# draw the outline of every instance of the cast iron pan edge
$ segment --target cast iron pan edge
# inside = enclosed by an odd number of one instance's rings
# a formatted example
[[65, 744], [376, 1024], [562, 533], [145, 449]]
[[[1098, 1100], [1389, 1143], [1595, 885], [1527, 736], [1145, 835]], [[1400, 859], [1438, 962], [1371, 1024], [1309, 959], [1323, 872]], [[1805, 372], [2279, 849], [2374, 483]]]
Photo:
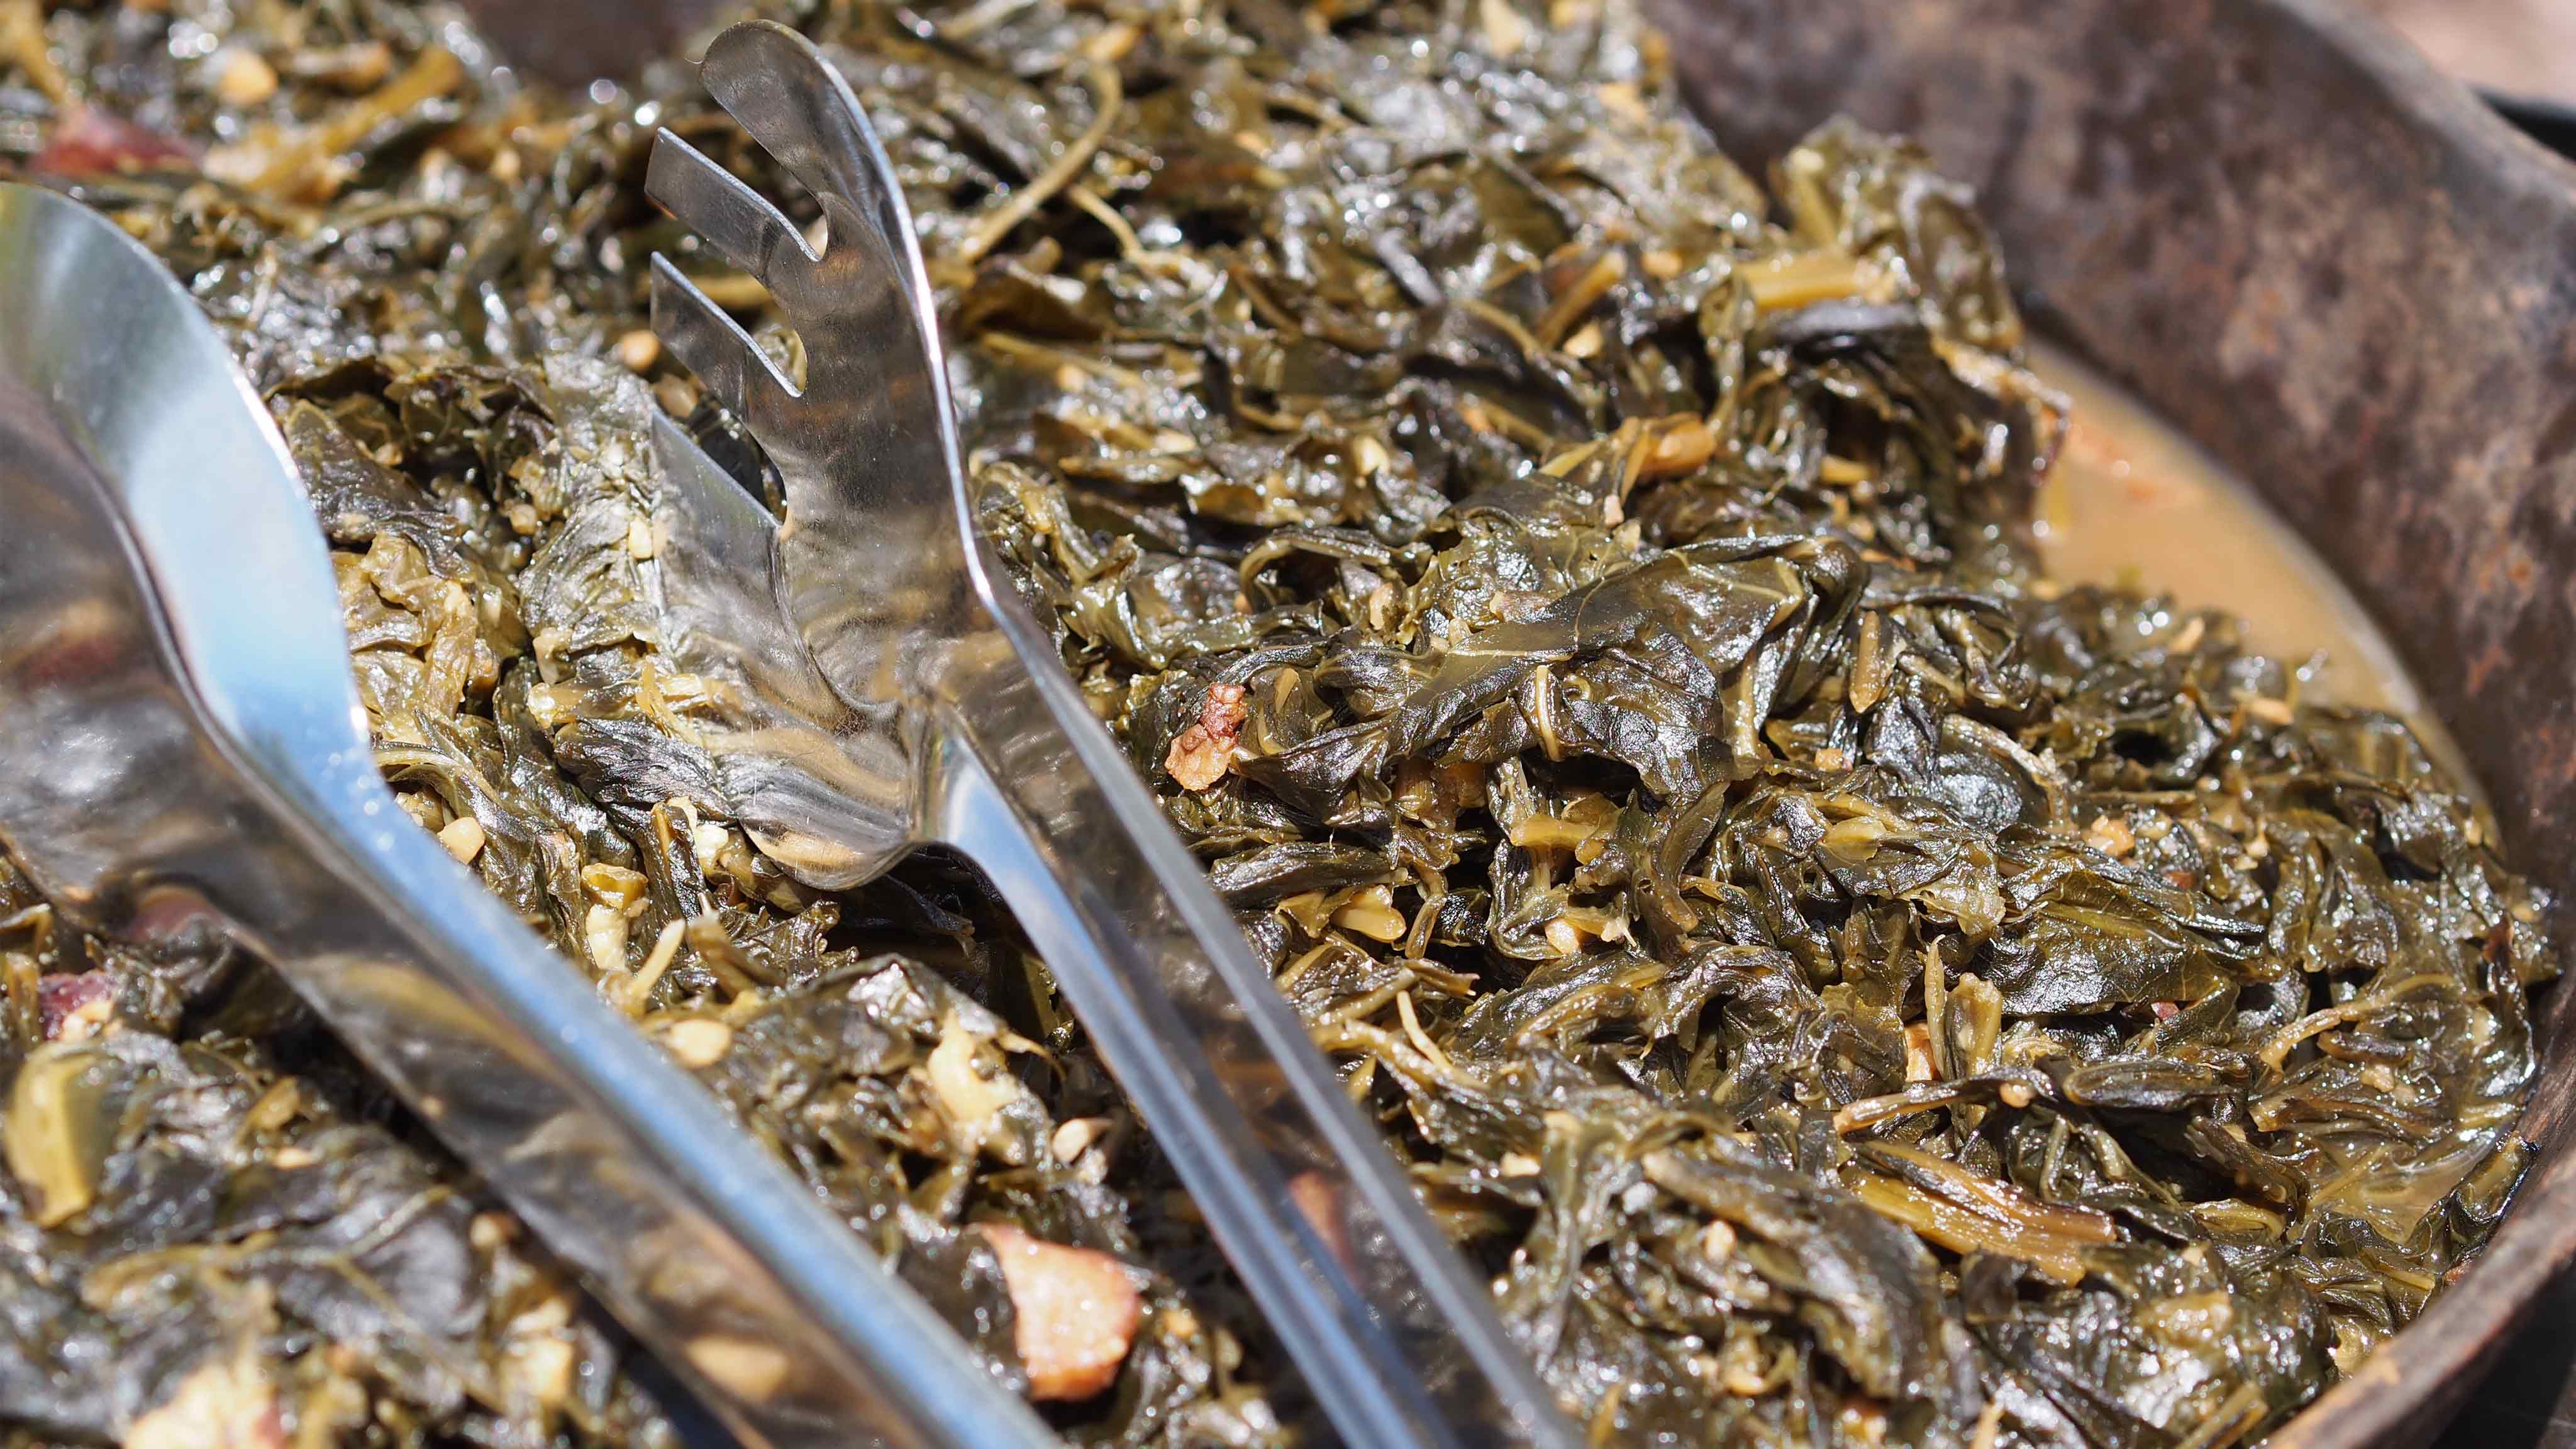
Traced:
[[[2576, 524], [2576, 169], [2515, 133], [2381, 26], [2325, 0], [1649, 0], [1672, 37], [1676, 68], [1722, 146], [1758, 165], [1836, 111], [1922, 139], [1948, 174], [1978, 185], [2036, 322], [2138, 392], [2257, 486], [2351, 583], [2396, 642], [2491, 792], [2511, 858], [2558, 891], [2557, 939], [2576, 940]], [[2268, 1442], [2277, 1449], [2397, 1449], [2429, 1442], [2553, 1277], [2576, 1256], [2576, 1175], [2568, 1133], [2576, 1089], [2568, 1026], [2576, 989], [2546, 1000], [2543, 1078], [2523, 1124], [2543, 1156], [2485, 1254], [2400, 1337]]]

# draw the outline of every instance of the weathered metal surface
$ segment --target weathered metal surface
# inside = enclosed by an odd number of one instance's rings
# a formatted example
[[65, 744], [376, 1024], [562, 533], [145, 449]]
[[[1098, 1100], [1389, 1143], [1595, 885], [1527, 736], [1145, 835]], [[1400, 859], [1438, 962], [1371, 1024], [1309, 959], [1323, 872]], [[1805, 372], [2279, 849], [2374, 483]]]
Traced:
[[[1721, 144], [1759, 162], [1835, 111], [1918, 136], [1951, 174], [1978, 185], [2036, 319], [2149, 400], [2254, 484], [2350, 581], [2398, 644], [2490, 791], [2511, 858], [2559, 891], [2561, 935], [2576, 921], [2576, 579], [2576, 169], [2517, 136], [2373, 21], [2313, 0], [1661, 0], [1676, 60]], [[2406, 1334], [2269, 1443], [2303, 1449], [2426, 1442], [2576, 1247], [2569, 991], [2549, 1005], [2548, 1071], [2526, 1127], [2546, 1148], [2543, 1162], [2484, 1258]]]
[[[1717, 139], [1742, 158], [1763, 161], [1837, 110], [1922, 139], [1950, 174], [1976, 184], [2007, 245], [2033, 317], [2142, 395], [2251, 481], [2351, 582], [2401, 649], [2490, 792], [2512, 858], [2576, 903], [2576, 285], [2576, 170], [2519, 137], [2380, 26], [2327, 0], [1651, 0]], [[2480, 1262], [2388, 1351], [2269, 1442], [2290, 1449], [2394, 1448], [2428, 1442], [2547, 1285], [2576, 1257], [2576, 1073], [2568, 1027], [2574, 991], [2549, 1004], [2548, 1072], [2526, 1126], [2547, 1151], [2502, 1232]], [[636, 53], [639, 20], [669, 35], [706, 0], [477, 0], [474, 8], [551, 73], [587, 72]]]

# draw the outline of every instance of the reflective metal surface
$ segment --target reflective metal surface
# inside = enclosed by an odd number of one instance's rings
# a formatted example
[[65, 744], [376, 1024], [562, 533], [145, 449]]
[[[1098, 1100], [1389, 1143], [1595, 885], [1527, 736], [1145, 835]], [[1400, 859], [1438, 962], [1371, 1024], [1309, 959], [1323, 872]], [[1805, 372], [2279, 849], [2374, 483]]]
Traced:
[[891, 169], [848, 85], [806, 40], [778, 26], [743, 24], [711, 43], [702, 73], [712, 93], [824, 206], [824, 237], [813, 241], [764, 199], [669, 132], [658, 138], [649, 190], [722, 258], [765, 284], [801, 338], [805, 376], [792, 380], [666, 259], [655, 259], [656, 330], [762, 443], [785, 481], [785, 520], [775, 524], [672, 426], [662, 430], [673, 560], [665, 597], [684, 626], [674, 645], [693, 671], [729, 683], [738, 728], [713, 740], [736, 817], [811, 884], [849, 885], [922, 843], [955, 846], [980, 864], [1003, 894], [1344, 1440], [1369, 1446], [1576, 1442], [1527, 1360], [1502, 1329], [1483, 1286], [1430, 1220], [1376, 1130], [1361, 1117], [1129, 762], [1086, 705], [1046, 633], [975, 538], [926, 277]]
[[279, 438], [210, 325], [156, 260], [107, 221], [52, 193], [0, 184], [0, 837], [56, 902], [98, 928], [146, 942], [217, 934], [271, 960], [337, 1032], [573, 1266], [620, 1318], [753, 1445], [1037, 1446], [1053, 1439], [809, 1193], [400, 810], [379, 778], [349, 668], [328, 555]]

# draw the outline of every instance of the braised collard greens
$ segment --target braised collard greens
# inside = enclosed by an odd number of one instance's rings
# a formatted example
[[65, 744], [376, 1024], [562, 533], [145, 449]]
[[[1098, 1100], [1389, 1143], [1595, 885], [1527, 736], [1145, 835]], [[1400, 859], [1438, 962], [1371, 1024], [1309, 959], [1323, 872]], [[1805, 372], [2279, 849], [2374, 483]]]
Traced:
[[[2537, 891], [2499, 865], [2484, 818], [2399, 721], [2301, 698], [2302, 674], [2241, 651], [2231, 619], [2038, 576], [2026, 528], [2065, 410], [2018, 361], [2021, 323], [1970, 199], [1902, 143], [1829, 124], [1758, 183], [1705, 144], [1628, 0], [1426, 4], [801, 0], [768, 8], [826, 44], [885, 130], [937, 280], [983, 519], [1088, 691], [1574, 1415], [1605, 1443], [2221, 1449], [2279, 1424], [2413, 1316], [2491, 1230], [2528, 1157], [2513, 1125], [2534, 1068], [2526, 990], [2555, 973]], [[661, 654], [652, 411], [682, 415], [735, 461], [758, 462], [642, 327], [644, 259], [668, 249], [755, 324], [766, 303], [642, 200], [652, 128], [668, 123], [780, 196], [793, 193], [673, 63], [634, 86], [558, 95], [510, 74], [454, 12], [381, 0], [0, 3], [0, 151], [117, 218], [187, 278], [270, 400], [330, 538], [369, 718], [406, 808], [710, 1085], [1075, 1441], [1176, 1446], [1311, 1441], [1303, 1395], [1019, 936], [968, 871], [929, 857], [852, 893], [809, 890], [733, 823], [696, 732], [722, 701]], [[249, 959], [147, 957], [97, 937], [0, 866], [8, 1099], [0, 1193], [0, 1414], [12, 1444], [659, 1444], [676, 1438], [665, 1396], [560, 1271]]]

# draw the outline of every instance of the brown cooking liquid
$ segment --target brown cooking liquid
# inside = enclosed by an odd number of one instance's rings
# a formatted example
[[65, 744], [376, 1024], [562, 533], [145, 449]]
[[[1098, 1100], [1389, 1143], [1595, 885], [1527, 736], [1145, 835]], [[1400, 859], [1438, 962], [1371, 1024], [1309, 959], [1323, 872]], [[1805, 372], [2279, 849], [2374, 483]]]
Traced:
[[2032, 347], [2032, 368], [2073, 403], [2070, 432], [2041, 497], [2036, 532], [2048, 575], [2064, 582], [2099, 582], [2170, 598], [2178, 610], [2219, 609], [2241, 618], [2246, 645], [2298, 669], [2307, 698], [2391, 711], [2406, 718], [2439, 761], [2455, 766], [2459, 758], [2388, 641], [2329, 567], [2246, 486], [2138, 401], [2061, 350], [2043, 344]]

